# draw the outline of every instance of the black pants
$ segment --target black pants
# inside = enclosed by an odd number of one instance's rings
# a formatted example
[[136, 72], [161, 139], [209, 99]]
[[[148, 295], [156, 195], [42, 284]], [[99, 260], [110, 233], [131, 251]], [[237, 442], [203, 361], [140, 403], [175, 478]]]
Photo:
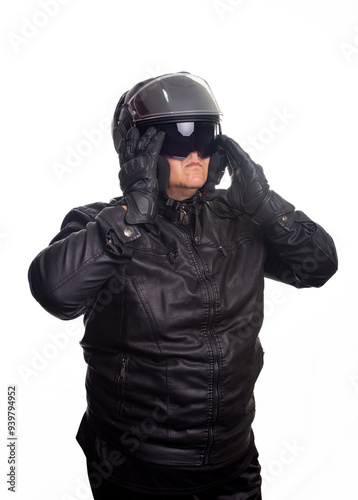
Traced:
[[[127, 490], [116, 484], [103, 480], [100, 486], [92, 489], [94, 500], [166, 500], [170, 499], [177, 500], [261, 500], [261, 477], [260, 472], [261, 468], [256, 458], [241, 475], [224, 485], [213, 488], [209, 490], [194, 494], [178, 495], [170, 494], [162, 495], [141, 493]], [[87, 465], [89, 475], [92, 471], [91, 466], [88, 460]]]

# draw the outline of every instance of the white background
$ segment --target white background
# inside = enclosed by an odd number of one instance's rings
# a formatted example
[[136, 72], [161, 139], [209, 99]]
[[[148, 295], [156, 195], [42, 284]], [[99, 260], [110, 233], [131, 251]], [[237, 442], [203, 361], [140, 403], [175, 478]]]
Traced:
[[[320, 223], [335, 238], [340, 262], [339, 272], [321, 289], [297, 290], [272, 282], [266, 284], [266, 320], [260, 336], [265, 350], [265, 365], [256, 389], [257, 413], [254, 428], [263, 471], [265, 500], [305, 500], [357, 498], [358, 388], [356, 301], [357, 264], [356, 193], [358, 98], [358, 2], [351, 0], [166, 0], [96, 1], [80, 0], [21, 0], [1, 3], [1, 185], [0, 244], [1, 291], [0, 492], [1, 497], [23, 500], [90, 500], [84, 456], [74, 437], [85, 407], [85, 367], [79, 342], [84, 330], [80, 319], [65, 323], [47, 314], [30, 295], [26, 273], [33, 258], [55, 235], [65, 214], [74, 206], [119, 196], [117, 173], [118, 163], [108, 128], [116, 103], [122, 93], [139, 81], [162, 73], [186, 70], [207, 79], [224, 113], [223, 131], [241, 143], [264, 168], [272, 188]], [[7, 385], [17, 385], [17, 493], [7, 492]], [[274, 118], [281, 113], [281, 122]]]

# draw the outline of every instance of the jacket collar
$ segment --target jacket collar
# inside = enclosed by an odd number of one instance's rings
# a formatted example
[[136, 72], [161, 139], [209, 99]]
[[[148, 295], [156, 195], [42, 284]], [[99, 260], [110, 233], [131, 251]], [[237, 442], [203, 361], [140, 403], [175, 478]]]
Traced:
[[164, 216], [170, 219], [174, 222], [181, 223], [183, 222], [183, 216], [184, 212], [189, 214], [199, 209], [199, 205], [201, 206], [203, 201], [204, 193], [200, 190], [198, 190], [193, 197], [183, 200], [179, 201], [171, 198], [165, 193], [161, 192], [158, 199], [158, 203], [159, 213]]
[[199, 215], [206, 199], [205, 192], [202, 190], [198, 190], [193, 197], [180, 201], [168, 197], [165, 193], [161, 193], [158, 199], [158, 203], [159, 213], [175, 224], [182, 225], [192, 230], [194, 241], [199, 246], [201, 239], [201, 225]]

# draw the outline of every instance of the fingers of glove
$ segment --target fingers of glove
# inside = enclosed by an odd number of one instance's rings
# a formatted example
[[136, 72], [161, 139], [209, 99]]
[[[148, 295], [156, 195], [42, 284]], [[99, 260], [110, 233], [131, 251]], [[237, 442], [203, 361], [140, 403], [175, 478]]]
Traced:
[[118, 152], [120, 164], [123, 165], [128, 159], [126, 153], [126, 137], [124, 137], [121, 133], [120, 135], [121, 139], [119, 139], [118, 146]]
[[224, 134], [219, 134], [215, 140], [215, 141], [217, 144], [219, 149], [221, 149], [225, 151], [227, 151], [232, 148], [230, 147], [233, 145], [238, 145], [235, 141]]
[[138, 145], [137, 150], [139, 154], [141, 154], [145, 153], [154, 136], [155, 136], [157, 131], [155, 127], [151, 125], [145, 132], [140, 139]]
[[[225, 149], [228, 153], [229, 158], [233, 158], [235, 160], [239, 162], [239, 167], [243, 167], [242, 173], [244, 176], [244, 172], [250, 173], [253, 178], [258, 177], [264, 182], [267, 182], [262, 166], [255, 163], [250, 157], [248, 153], [241, 148], [241, 146], [232, 139], [226, 136], [225, 137]], [[232, 166], [234, 167], [234, 163]]]
[[121, 166], [122, 165], [134, 157], [134, 152], [137, 146], [139, 138], [139, 131], [134, 127], [131, 128], [127, 134], [124, 133], [124, 129], [122, 127], [122, 131], [118, 126], [118, 133], [122, 138], [119, 143], [118, 150], [119, 158]]
[[240, 165], [241, 163], [242, 156], [240, 152], [240, 148], [238, 144], [227, 136], [221, 133], [216, 139], [216, 144], [218, 149], [221, 154], [225, 154], [227, 158], [227, 163], [229, 174], [232, 176]]
[[244, 178], [246, 185], [250, 183], [252, 179], [259, 178], [262, 184], [267, 183], [267, 180], [262, 167], [254, 162], [250, 157], [241, 147], [241, 146], [232, 139], [226, 136], [223, 136], [224, 147], [229, 160], [229, 167], [228, 169], [231, 176], [240, 177], [242, 183]]
[[232, 160], [232, 159], [228, 154], [227, 156], [227, 168], [230, 176], [232, 177], [236, 174], [237, 176], [238, 172], [238, 168], [236, 167], [235, 169], [235, 165]]
[[136, 128], [131, 128], [128, 133], [127, 137], [123, 137], [119, 144], [118, 151], [120, 163], [121, 167], [122, 166], [129, 161], [135, 156], [135, 152], [139, 138], [139, 132]]
[[219, 158], [220, 166], [220, 171], [224, 171], [226, 167], [230, 168], [230, 162], [229, 157], [223, 146], [222, 137], [220, 133], [214, 140], [214, 149], [216, 152], [213, 156], [217, 154]]
[[218, 154], [220, 163], [220, 169], [223, 170], [227, 167], [229, 167], [229, 160], [228, 156], [225, 151], [219, 148], [218, 147], [217, 151], [218, 152], [213, 154]]
[[241, 147], [237, 142], [230, 138], [226, 136], [225, 135], [224, 146], [225, 150], [227, 151], [229, 155], [233, 157], [237, 160], [240, 161], [244, 160], [245, 161], [250, 160], [249, 156]]
[[160, 131], [154, 136], [147, 149], [147, 153], [154, 157], [158, 157], [162, 147], [165, 136], [165, 132], [164, 131]]
[[255, 166], [256, 172], [259, 178], [260, 178], [262, 182], [266, 183], [268, 182], [263, 169], [261, 165], [254, 163], [253, 163]]
[[135, 155], [137, 149], [138, 143], [140, 139], [140, 135], [139, 131], [136, 127], [132, 127], [129, 131], [127, 136], [126, 147], [126, 154], [128, 158], [133, 158]]
[[223, 134], [219, 134], [214, 140], [214, 142], [218, 149], [224, 149], [224, 143], [227, 136]]
[[125, 155], [126, 141], [123, 137], [119, 142], [118, 145], [118, 153], [120, 164], [121, 166], [126, 160]]
[[138, 153], [148, 153], [150, 156], [157, 157], [160, 153], [165, 136], [165, 132], [161, 131], [160, 133], [156, 131], [155, 127], [150, 127], [143, 135], [138, 145]]

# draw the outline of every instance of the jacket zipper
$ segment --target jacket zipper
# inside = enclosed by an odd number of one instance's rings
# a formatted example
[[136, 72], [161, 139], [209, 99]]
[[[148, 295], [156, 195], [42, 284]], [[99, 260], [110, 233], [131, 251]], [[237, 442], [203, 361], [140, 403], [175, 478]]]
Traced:
[[119, 372], [118, 383], [118, 392], [120, 399], [118, 405], [117, 404], [116, 417], [119, 418], [120, 416], [122, 411], [123, 403], [124, 392], [123, 387], [123, 383], [126, 372], [127, 360], [127, 356], [123, 355], [122, 359], [121, 359]]
[[[209, 429], [208, 444], [205, 451], [204, 460], [204, 464], [206, 465], [210, 464], [210, 455], [214, 442], [214, 427], [217, 419], [218, 413], [219, 375], [219, 367], [218, 356], [219, 350], [217, 344], [217, 342], [212, 330], [212, 326], [214, 322], [215, 314], [215, 304], [216, 300], [214, 287], [211, 281], [211, 278], [206, 271], [203, 260], [198, 250], [198, 246], [193, 238], [189, 238], [192, 243], [191, 246], [198, 258], [196, 260], [199, 272], [202, 277], [205, 286], [208, 292], [209, 302], [209, 316], [207, 324], [207, 334], [210, 346], [213, 356], [213, 407]], [[182, 226], [183, 230], [191, 235], [190, 229]], [[200, 266], [198, 265], [198, 261], [200, 262]]]
[[125, 375], [126, 365], [126, 358], [123, 358], [121, 363], [120, 374], [120, 379], [123, 379]]
[[206, 281], [209, 294], [209, 301], [211, 301], [212, 307], [210, 308], [211, 312], [211, 316], [208, 322], [208, 327], [207, 331], [213, 355], [213, 408], [211, 417], [211, 421], [209, 429], [209, 440], [205, 455], [205, 463], [206, 465], [210, 464], [210, 455], [214, 442], [214, 427], [216, 423], [218, 414], [219, 390], [219, 351], [216, 339], [212, 329], [215, 315], [215, 294], [213, 290], [213, 286], [204, 272], [204, 276]]

